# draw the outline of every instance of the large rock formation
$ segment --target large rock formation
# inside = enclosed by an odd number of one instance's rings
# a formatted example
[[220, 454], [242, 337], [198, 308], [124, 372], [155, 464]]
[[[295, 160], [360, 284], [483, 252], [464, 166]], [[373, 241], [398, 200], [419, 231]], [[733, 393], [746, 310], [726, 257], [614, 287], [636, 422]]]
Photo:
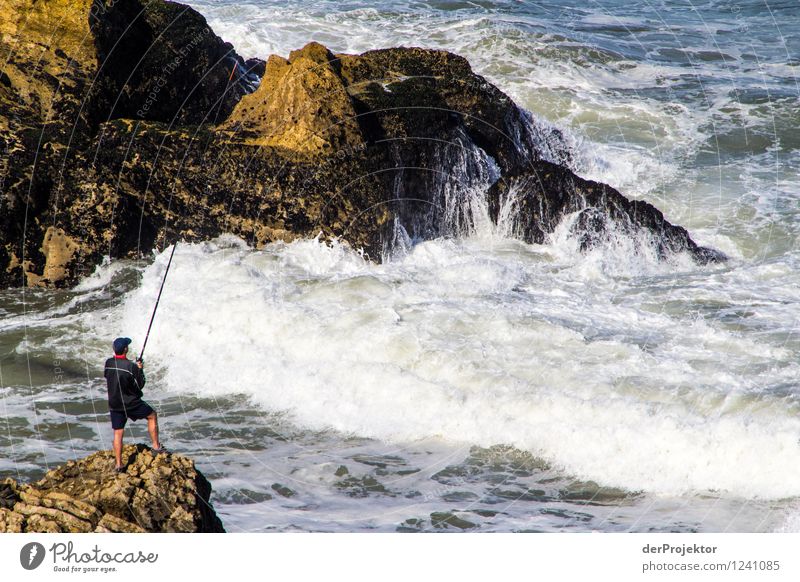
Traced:
[[716, 250], [698, 246], [683, 227], [670, 224], [658, 209], [646, 202], [630, 200], [608, 185], [579, 178], [566, 167], [543, 161], [534, 161], [520, 173], [513, 174], [493, 184], [488, 194], [490, 215], [495, 222], [507, 221], [508, 234], [530, 243], [543, 244], [567, 216], [571, 216], [570, 233], [578, 240], [581, 250], [587, 250], [613, 237], [621, 236], [630, 238], [636, 253], [653, 252], [659, 259], [666, 259], [675, 254], [687, 252], [701, 263], [724, 261], [726, 256]]
[[38, 482], [24, 486], [11, 479], [0, 480], [0, 532], [66, 532], [71, 533], [94, 532], [224, 532], [222, 524], [209, 502], [211, 486], [190, 459], [176, 454], [152, 456], [150, 449], [143, 445], [127, 445], [122, 453], [127, 470], [123, 473], [115, 473], [113, 453], [104, 451], [51, 470]]
[[[176, 238], [202, 240], [227, 231], [256, 245], [308, 236], [338, 237], [379, 261], [397, 242], [469, 232], [480, 209], [514, 208], [514, 234], [539, 243], [570, 213], [582, 213], [574, 228], [585, 246], [603, 238], [613, 226], [623, 225], [622, 233], [648, 232], [660, 255], [686, 250], [702, 263], [722, 256], [697, 246], [683, 229], [671, 226], [653, 206], [629, 201], [607, 185], [588, 186], [569, 169], [570, 154], [558, 131], [537, 122], [497, 88], [472, 71], [467, 60], [447, 52], [412, 48], [383, 49], [356, 55], [336, 55], [315, 42], [282, 58], [246, 62], [209, 30], [202, 16], [184, 5], [156, 0], [0, 0], [0, 47], [6, 58], [0, 77], [0, 286], [72, 284], [105, 256], [137, 257]], [[509, 206], [510, 194], [521, 198]]]
[[[115, 191], [112, 170], [97, 161], [105, 126], [117, 119], [130, 119], [129, 123], [164, 123], [165, 127], [225, 119], [241, 96], [255, 88], [263, 63], [244, 61], [208, 28], [204, 18], [189, 7], [175, 3], [131, 0], [0, 0], [0, 195], [0, 285], [50, 285], [74, 282], [84, 267], [90, 269], [103, 254], [122, 255], [131, 252], [130, 239], [137, 240], [135, 213], [136, 200]], [[98, 207], [98, 200], [107, 200], [110, 204]]]

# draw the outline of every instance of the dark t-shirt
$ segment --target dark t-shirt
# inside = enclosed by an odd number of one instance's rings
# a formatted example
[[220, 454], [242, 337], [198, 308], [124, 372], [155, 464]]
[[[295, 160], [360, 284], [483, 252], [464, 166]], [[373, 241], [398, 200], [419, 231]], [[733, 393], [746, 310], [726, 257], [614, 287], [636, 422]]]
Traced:
[[104, 374], [107, 381], [109, 410], [123, 411], [141, 404], [142, 390], [145, 384], [145, 377], [142, 369], [134, 362], [125, 358], [117, 358], [113, 357], [106, 360]]

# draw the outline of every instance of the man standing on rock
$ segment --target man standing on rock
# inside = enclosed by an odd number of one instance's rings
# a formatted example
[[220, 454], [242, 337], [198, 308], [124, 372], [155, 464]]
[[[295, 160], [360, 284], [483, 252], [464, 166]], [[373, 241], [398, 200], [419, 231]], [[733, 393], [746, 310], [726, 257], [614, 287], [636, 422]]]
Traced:
[[124, 472], [122, 457], [124, 428], [128, 419], [134, 421], [146, 418], [154, 454], [166, 453], [159, 440], [157, 414], [153, 408], [142, 399], [145, 380], [143, 369], [143, 361], [140, 359], [135, 362], [127, 359], [128, 347], [132, 340], [128, 338], [116, 338], [113, 343], [114, 356], [106, 361], [104, 375], [107, 381], [109, 407], [112, 426], [114, 431], [113, 446], [116, 462], [116, 472]]

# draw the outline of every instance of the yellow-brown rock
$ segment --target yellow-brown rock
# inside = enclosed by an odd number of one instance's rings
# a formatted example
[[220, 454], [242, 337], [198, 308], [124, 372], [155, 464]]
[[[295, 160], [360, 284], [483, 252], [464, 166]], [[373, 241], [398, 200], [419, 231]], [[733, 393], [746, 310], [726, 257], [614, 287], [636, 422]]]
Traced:
[[264, 79], [255, 92], [242, 98], [227, 122], [226, 127], [236, 129], [246, 144], [285, 148], [294, 152], [316, 154], [335, 151], [340, 148], [356, 148], [364, 145], [364, 138], [357, 120], [357, 115], [343, 79], [338, 72], [340, 66], [336, 57], [322, 45], [312, 42], [300, 50], [291, 52], [288, 60], [274, 55], [268, 59]]
[[39, 482], [23, 486], [11, 479], [0, 480], [0, 532], [178, 532], [223, 532], [223, 527], [209, 502], [210, 484], [187, 457], [175, 454], [161, 454], [153, 456], [150, 449], [143, 445], [127, 445], [122, 456], [127, 470], [119, 474], [114, 470], [115, 462], [110, 451], [100, 452], [49, 471]]

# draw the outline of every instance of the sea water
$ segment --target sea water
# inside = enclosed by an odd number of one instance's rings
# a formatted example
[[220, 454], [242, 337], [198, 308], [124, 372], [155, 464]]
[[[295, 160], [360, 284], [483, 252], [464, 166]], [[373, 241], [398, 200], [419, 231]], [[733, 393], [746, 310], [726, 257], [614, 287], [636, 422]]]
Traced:
[[[178, 247], [147, 350], [147, 399], [159, 409], [165, 444], [194, 458], [213, 484], [215, 505], [229, 531], [557, 531], [795, 531], [800, 520], [800, 269], [800, 200], [799, 105], [800, 17], [793, 2], [596, 2], [578, 10], [559, 2], [235, 2], [191, 1], [244, 57], [284, 54], [315, 39], [338, 53], [401, 45], [443, 48], [467, 56], [473, 67], [541, 120], [564, 130], [579, 175], [609, 183], [631, 197], [649, 200], [702, 243], [721, 249], [732, 258], [726, 265], [699, 267], [681, 256], [664, 263], [632, 253], [624, 238], [582, 255], [562, 227], [545, 245], [528, 245], [506, 237], [504, 226], [481, 221], [459, 237], [421, 242], [377, 266], [345, 245], [306, 240], [254, 249], [232, 236]], [[111, 446], [101, 367], [114, 336], [130, 335], [135, 353], [140, 347], [171, 248], [146, 261], [109, 261], [72, 291], [10, 290], [0, 292], [0, 473], [28, 480], [63, 461]], [[128, 442], [148, 439], [139, 422], [131, 426]]]

